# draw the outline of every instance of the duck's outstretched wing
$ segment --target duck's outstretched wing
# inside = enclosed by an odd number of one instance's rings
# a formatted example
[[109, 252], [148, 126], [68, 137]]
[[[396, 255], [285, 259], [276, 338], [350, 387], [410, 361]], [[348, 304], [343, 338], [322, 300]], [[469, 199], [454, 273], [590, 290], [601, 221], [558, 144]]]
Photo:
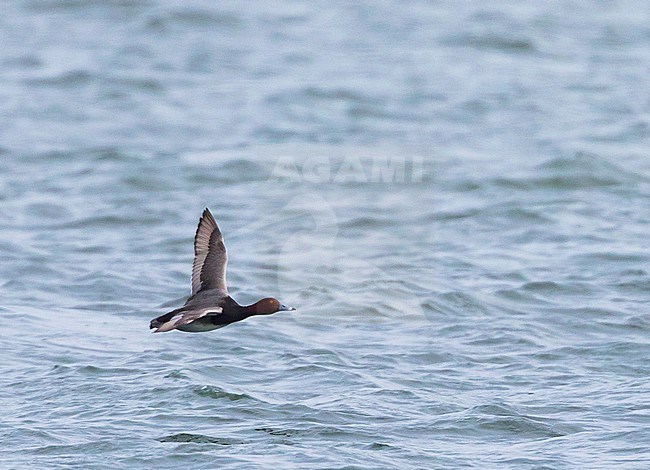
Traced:
[[203, 213], [198, 225], [197, 230], [195, 235], [194, 246], [195, 255], [193, 264], [191, 281], [192, 287], [192, 296], [200, 291], [211, 289], [217, 289], [221, 291], [223, 295], [227, 295], [226, 276], [227, 255], [222, 235], [215, 220], [209, 210], [206, 208]]
[[165, 332], [173, 330], [192, 322], [209, 314], [218, 314], [223, 312], [222, 307], [211, 307], [196, 309], [181, 307], [181, 308], [174, 310], [154, 319], [150, 323], [150, 329], [155, 329], [154, 333]]

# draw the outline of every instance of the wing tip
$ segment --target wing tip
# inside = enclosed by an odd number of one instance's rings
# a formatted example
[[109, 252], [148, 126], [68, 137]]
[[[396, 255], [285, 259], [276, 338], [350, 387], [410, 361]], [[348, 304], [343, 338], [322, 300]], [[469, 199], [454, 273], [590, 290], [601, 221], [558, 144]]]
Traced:
[[196, 243], [196, 238], [202, 230], [206, 230], [211, 233], [214, 229], [219, 229], [215, 219], [210, 210], [206, 207], [203, 212], [199, 220], [196, 231], [195, 236], [195, 245]]
[[214, 218], [211, 212], [208, 207], [205, 207], [205, 208], [202, 214], [201, 219], [207, 218], [208, 219], [214, 221]]

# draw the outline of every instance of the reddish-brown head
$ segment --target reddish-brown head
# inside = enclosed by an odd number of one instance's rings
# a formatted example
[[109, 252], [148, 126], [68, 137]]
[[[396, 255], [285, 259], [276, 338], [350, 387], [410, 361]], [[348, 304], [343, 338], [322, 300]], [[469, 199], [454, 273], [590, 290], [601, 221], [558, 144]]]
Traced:
[[251, 306], [254, 314], [259, 315], [264, 315], [271, 314], [275, 313], [279, 311], [286, 311], [295, 310], [295, 308], [286, 306], [280, 303], [277, 299], [273, 298], [265, 298], [260, 300]]

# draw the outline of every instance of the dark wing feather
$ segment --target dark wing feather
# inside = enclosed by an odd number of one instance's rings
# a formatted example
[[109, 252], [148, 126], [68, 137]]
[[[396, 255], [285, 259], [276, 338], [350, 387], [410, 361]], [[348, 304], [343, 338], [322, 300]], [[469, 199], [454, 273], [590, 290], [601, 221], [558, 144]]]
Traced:
[[227, 294], [226, 279], [226, 275], [227, 255], [222, 235], [215, 220], [209, 210], [206, 207], [199, 222], [196, 233], [194, 243], [195, 254], [192, 271], [192, 296], [200, 291], [211, 289], [218, 289], [225, 295]]
[[187, 309], [186, 307], [182, 307], [157, 318], [151, 321], [150, 326], [151, 329], [155, 329], [154, 333], [170, 331], [179, 327], [190, 323], [209, 314], [218, 314], [224, 310], [220, 307], [210, 307], [198, 309]]

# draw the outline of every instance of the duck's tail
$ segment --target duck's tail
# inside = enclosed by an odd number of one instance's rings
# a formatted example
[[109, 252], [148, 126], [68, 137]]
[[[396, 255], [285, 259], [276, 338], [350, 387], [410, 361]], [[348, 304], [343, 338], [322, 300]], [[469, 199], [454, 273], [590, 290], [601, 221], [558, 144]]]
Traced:
[[183, 310], [183, 307], [181, 307], [151, 320], [150, 325], [150, 329], [155, 329], [152, 333], [164, 332], [169, 331], [175, 327], [171, 321], [179, 312]]

